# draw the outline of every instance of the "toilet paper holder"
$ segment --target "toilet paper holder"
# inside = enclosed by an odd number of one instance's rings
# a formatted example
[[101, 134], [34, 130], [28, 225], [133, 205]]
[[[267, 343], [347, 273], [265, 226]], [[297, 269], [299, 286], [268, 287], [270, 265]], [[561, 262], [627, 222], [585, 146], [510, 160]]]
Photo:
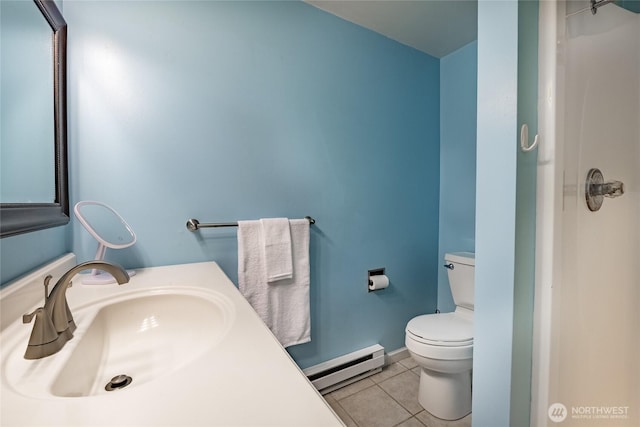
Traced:
[[367, 291], [370, 292], [376, 291], [373, 289], [371, 289], [372, 282], [371, 277], [373, 276], [384, 275], [385, 273], [385, 268], [380, 268], [376, 269], [368, 270], [367, 279]]

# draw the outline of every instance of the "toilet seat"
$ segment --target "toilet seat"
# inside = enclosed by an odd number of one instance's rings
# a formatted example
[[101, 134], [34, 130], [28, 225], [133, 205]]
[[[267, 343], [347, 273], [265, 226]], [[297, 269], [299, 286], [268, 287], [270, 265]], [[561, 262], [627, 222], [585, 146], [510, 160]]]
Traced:
[[406, 324], [405, 333], [405, 346], [411, 357], [420, 368], [420, 378], [418, 394], [418, 401], [424, 409], [435, 417], [445, 420], [458, 420], [470, 413], [472, 409], [472, 382], [474, 339], [474, 313], [475, 255], [471, 253], [446, 253], [444, 259], [456, 312], [450, 313], [426, 314], [415, 317]]
[[406, 332], [410, 335], [412, 339], [421, 343], [436, 346], [456, 347], [473, 345], [473, 321], [467, 317], [455, 312], [451, 313], [444, 313], [424, 315], [418, 316], [409, 321], [406, 328]]

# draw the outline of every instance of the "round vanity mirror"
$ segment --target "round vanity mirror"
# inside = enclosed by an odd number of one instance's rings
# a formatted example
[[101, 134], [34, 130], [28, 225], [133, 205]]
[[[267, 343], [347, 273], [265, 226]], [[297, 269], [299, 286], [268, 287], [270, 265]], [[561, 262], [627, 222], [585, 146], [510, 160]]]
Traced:
[[[103, 260], [105, 256], [106, 248], [121, 249], [132, 246], [136, 241], [136, 236], [132, 229], [118, 213], [112, 208], [104, 203], [93, 201], [81, 201], [76, 204], [74, 208], [74, 212], [79, 221], [84, 227], [98, 242], [98, 249], [94, 260]], [[116, 280], [108, 273], [96, 270], [92, 270], [91, 275], [83, 279], [83, 284], [105, 284], [114, 283]], [[129, 276], [135, 275], [135, 271], [128, 271]]]

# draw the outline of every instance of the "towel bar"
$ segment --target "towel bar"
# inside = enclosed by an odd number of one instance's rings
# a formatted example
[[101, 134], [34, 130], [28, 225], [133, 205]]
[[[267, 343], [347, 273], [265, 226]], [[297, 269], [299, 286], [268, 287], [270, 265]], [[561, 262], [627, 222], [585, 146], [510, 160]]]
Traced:
[[[211, 228], [232, 227], [238, 227], [238, 222], [214, 223], [201, 223], [196, 219], [189, 219], [186, 224], [187, 229], [192, 232], [197, 230], [201, 228]], [[307, 219], [311, 225], [315, 224], [315, 219], [309, 216], [305, 216], [305, 219]]]

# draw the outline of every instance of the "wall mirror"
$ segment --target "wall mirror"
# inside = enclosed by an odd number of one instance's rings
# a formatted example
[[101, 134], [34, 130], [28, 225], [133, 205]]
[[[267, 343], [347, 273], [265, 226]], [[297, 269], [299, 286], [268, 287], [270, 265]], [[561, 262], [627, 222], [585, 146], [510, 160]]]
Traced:
[[67, 25], [53, 0], [34, 0], [30, 1], [0, 1], [1, 37], [1, 81], [2, 99], [0, 135], [1, 170], [0, 185], [0, 238], [67, 224], [69, 219], [67, 163], [66, 61]]

